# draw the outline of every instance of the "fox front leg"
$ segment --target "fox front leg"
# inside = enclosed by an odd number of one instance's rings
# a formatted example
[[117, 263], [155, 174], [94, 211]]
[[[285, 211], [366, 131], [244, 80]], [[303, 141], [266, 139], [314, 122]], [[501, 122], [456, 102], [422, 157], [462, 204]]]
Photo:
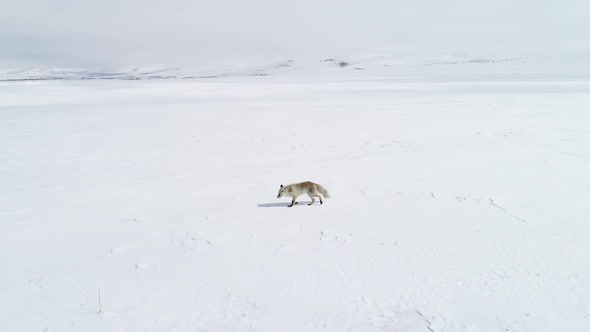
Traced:
[[292, 200], [291, 205], [287, 206], [290, 207], [291, 207], [295, 204], [297, 204], [296, 199], [296, 197], [293, 197]]

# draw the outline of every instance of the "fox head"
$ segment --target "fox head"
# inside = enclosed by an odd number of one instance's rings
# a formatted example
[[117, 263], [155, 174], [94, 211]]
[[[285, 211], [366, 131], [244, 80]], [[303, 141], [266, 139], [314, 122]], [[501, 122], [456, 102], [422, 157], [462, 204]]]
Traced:
[[283, 196], [284, 192], [284, 187], [281, 183], [280, 188], [278, 192], [277, 198], [281, 198]]

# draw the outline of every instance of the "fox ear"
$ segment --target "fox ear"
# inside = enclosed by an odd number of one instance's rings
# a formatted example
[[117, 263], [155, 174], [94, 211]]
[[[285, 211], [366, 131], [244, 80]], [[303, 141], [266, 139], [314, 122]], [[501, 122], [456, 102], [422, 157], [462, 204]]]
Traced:
[[283, 185], [281, 183], [280, 187], [283, 188]]

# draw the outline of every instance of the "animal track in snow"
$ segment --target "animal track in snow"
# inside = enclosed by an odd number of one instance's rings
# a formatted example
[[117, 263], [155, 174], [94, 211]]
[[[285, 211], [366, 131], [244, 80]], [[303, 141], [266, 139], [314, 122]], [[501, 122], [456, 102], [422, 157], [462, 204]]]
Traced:
[[487, 202], [489, 206], [499, 210], [515, 219], [528, 224], [528, 220], [525, 219], [509, 211], [509, 210], [498, 204], [492, 198], [488, 198], [465, 196], [455, 196], [451, 197], [447, 196], [439, 196], [438, 194], [430, 193], [412, 193], [396, 192], [397, 195], [404, 196], [415, 196], [428, 197], [434, 199], [438, 198], [447, 199], [451, 198], [455, 200], [460, 203], [469, 202], [475, 204], [480, 205], [485, 202]]

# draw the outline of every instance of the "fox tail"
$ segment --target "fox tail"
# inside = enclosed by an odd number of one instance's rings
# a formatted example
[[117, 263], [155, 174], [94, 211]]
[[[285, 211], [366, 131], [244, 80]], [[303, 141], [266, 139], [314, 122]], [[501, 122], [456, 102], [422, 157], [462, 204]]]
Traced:
[[330, 198], [330, 194], [329, 193], [325, 188], [320, 185], [318, 185], [318, 192], [324, 196], [326, 198]]

